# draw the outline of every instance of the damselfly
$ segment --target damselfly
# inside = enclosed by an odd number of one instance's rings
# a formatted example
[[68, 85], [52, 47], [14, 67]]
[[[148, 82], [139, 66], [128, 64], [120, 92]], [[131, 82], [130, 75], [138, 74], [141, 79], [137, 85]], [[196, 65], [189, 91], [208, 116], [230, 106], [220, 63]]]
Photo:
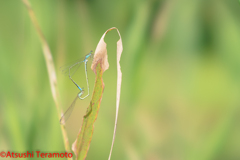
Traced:
[[[74, 100], [70, 106], [65, 112], [62, 116], [60, 120], [61, 125], [62, 124], [66, 124], [65, 123], [70, 116], [72, 112], [75, 105], [76, 101], [78, 98], [82, 100], [89, 96], [89, 87], [87, 71], [87, 63], [89, 59], [92, 55], [92, 51], [89, 52], [84, 58], [84, 59], [64, 68], [62, 71], [62, 72], [66, 74], [68, 73], [68, 75], [71, 80], [77, 87], [80, 91], [77, 95]], [[87, 84], [88, 92], [86, 96], [82, 97], [84, 93], [84, 88], [81, 87], [74, 81], [72, 77], [73, 75], [77, 70], [82, 63], [84, 63], [85, 68], [85, 72]], [[71, 69], [72, 71], [74, 66], [75, 68], [75, 70], [71, 72]]]

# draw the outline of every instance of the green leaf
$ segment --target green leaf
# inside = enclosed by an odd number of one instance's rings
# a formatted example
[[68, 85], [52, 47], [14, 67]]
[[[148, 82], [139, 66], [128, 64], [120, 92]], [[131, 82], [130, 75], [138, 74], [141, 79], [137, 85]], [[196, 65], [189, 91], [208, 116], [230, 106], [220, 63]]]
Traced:
[[93, 133], [94, 125], [94, 123], [97, 117], [102, 97], [104, 86], [103, 80], [102, 79], [102, 75], [104, 71], [108, 69], [109, 65], [107, 57], [107, 52], [106, 43], [104, 42], [104, 38], [107, 33], [112, 30], [116, 29], [120, 38], [117, 43], [117, 83], [116, 104], [116, 113], [114, 129], [112, 143], [108, 160], [110, 160], [113, 147], [115, 139], [117, 123], [119, 106], [120, 100], [120, 94], [121, 88], [122, 74], [120, 64], [120, 60], [123, 48], [122, 45], [122, 41], [121, 36], [119, 31], [116, 27], [112, 27], [105, 32], [101, 38], [95, 50], [93, 62], [91, 68], [94, 72], [96, 76], [95, 85], [93, 94], [92, 99], [85, 115], [83, 119], [83, 123], [79, 133], [75, 142], [73, 143], [72, 148], [78, 160], [82, 160], [86, 158], [87, 154], [89, 148]]
[[100, 106], [102, 98], [104, 87], [102, 76], [103, 72], [101, 66], [101, 62], [99, 62], [96, 66], [96, 77], [93, 95], [89, 106], [87, 109], [85, 116], [83, 117], [83, 121], [82, 126], [76, 140], [73, 145], [72, 148], [78, 160], [82, 160], [86, 158], [87, 154], [92, 138], [94, 127], [94, 123], [96, 120]]

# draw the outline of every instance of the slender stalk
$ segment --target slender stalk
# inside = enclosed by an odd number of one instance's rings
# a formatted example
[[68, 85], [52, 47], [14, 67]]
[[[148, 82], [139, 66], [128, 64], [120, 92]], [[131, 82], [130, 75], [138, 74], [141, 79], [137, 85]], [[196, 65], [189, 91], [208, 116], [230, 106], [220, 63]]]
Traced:
[[[42, 44], [43, 52], [47, 67], [49, 78], [51, 90], [53, 98], [58, 114], [59, 120], [61, 117], [61, 110], [59, 106], [58, 99], [59, 96], [57, 86], [57, 81], [56, 74], [53, 61], [52, 55], [48, 44], [41, 30], [35, 15], [28, 0], [22, 0], [22, 1], [27, 8], [29, 13], [29, 15], [35, 28], [37, 31], [37, 32]], [[63, 137], [65, 148], [66, 151], [70, 153], [71, 152], [70, 150], [69, 143], [66, 131], [64, 125], [61, 125], [61, 129]], [[71, 159], [70, 157], [69, 159]]]

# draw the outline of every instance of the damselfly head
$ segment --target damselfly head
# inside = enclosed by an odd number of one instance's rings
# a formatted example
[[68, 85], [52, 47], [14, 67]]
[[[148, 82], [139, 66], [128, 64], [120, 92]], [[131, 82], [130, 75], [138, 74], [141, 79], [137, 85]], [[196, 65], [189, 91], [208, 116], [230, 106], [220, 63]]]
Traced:
[[82, 87], [82, 91], [78, 93], [78, 97], [81, 99], [81, 97], [84, 93], [84, 89]]
[[93, 54], [93, 53], [92, 49], [89, 54]]
[[90, 58], [92, 59], [94, 54], [93, 53], [92, 49], [89, 54], [90, 54]]

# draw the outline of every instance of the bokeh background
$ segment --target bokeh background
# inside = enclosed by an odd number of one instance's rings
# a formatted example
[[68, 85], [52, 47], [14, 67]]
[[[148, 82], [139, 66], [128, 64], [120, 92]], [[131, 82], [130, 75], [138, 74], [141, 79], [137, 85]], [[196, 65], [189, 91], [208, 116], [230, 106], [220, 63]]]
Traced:
[[[123, 51], [121, 62], [123, 76], [119, 118], [116, 139], [112, 156], [112, 160], [240, 160], [240, 38], [240, 6], [238, 0], [136, 0], [130, 1], [126, 0], [118, 1], [104, 0], [100, 1], [94, 0], [81, 1], [75, 0], [30, 0], [33, 9], [51, 50], [57, 74], [61, 108], [65, 111], [79, 91], [69, 79], [61, 74], [60, 67], [82, 57], [91, 50], [95, 50], [97, 43], [102, 35], [108, 28], [117, 27], [121, 33], [123, 44]], [[57, 111], [52, 97], [47, 70], [39, 38], [27, 12], [26, 8], [21, 1], [11, 0], [1, 0], [0, 5], [0, 151], [7, 151], [22, 152], [38, 150], [42, 152], [64, 152], [64, 148]], [[116, 44], [118, 36], [116, 31], [110, 31], [105, 38], [108, 49], [110, 68], [104, 74], [105, 89], [101, 105], [88, 155], [86, 160], [107, 159], [110, 149], [114, 124], [116, 96]], [[89, 97], [82, 101], [78, 100], [74, 110], [66, 125], [66, 129], [69, 137], [70, 145], [74, 142], [82, 122], [82, 118], [90, 101]], [[87, 88], [82, 67], [79, 74], [75, 74], [77, 81]], [[89, 66], [88, 67], [91, 95], [93, 89], [95, 77]]]

